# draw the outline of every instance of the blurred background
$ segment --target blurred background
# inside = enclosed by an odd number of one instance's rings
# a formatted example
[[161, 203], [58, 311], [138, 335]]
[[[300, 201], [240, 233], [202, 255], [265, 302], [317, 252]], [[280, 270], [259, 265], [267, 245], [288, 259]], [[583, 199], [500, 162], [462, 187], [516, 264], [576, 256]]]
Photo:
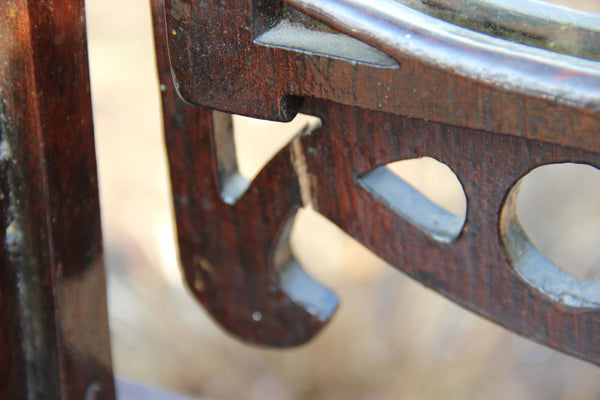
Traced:
[[[210, 399], [521, 399], [600, 399], [600, 368], [530, 342], [464, 310], [394, 270], [333, 225], [309, 210], [302, 210], [293, 232], [293, 247], [310, 274], [334, 290], [341, 298], [341, 307], [331, 323], [316, 340], [299, 348], [287, 350], [257, 349], [236, 341], [220, 330], [185, 290], [179, 276], [167, 166], [161, 130], [162, 125], [148, 0], [86, 0], [94, 113], [109, 294], [109, 310], [115, 374], [129, 380]], [[559, 266], [578, 266], [577, 275], [595, 279], [600, 268], [600, 183], [598, 170], [588, 167], [540, 171], [521, 202], [530, 221], [523, 221], [537, 247]], [[271, 124], [236, 118], [237, 138], [249, 176], [264, 162], [264, 152], [275, 151], [284, 131], [293, 132], [289, 125]], [[464, 212], [464, 198], [458, 181], [441, 177], [435, 161], [426, 160], [425, 164], [406, 164], [399, 170], [409, 182], [425, 190], [442, 187], [435, 200], [456, 213]], [[600, 0], [567, 3], [572, 6], [600, 13]], [[565, 204], [552, 190], [569, 194], [569, 204]]]

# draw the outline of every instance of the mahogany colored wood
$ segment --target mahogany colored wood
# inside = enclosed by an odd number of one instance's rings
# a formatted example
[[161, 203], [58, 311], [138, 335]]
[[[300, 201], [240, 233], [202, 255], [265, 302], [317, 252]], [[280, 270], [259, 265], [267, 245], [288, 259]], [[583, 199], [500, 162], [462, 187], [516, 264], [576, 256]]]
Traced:
[[104, 272], [87, 54], [83, 0], [48, 0], [44, 1], [8, 0], [0, 5], [0, 222], [0, 326], [0, 399], [114, 399], [114, 393], [108, 331]]
[[[395, 267], [459, 304], [511, 330], [566, 353], [600, 365], [600, 313], [597, 306], [571, 299], [557, 300], [523, 278], [509, 260], [508, 233], [499, 233], [510, 223], [511, 205], [502, 206], [514, 184], [536, 166], [558, 162], [580, 162], [600, 167], [600, 69], [596, 62], [499, 40], [437, 20], [394, 1], [332, 0], [264, 0], [228, 1], [164, 0], [152, 0], [159, 72], [181, 261], [189, 288], [211, 314], [228, 331], [249, 342], [273, 346], [296, 345], [312, 338], [330, 318], [337, 304], [331, 293], [302, 274], [287, 245], [289, 225], [298, 206], [310, 205]], [[450, 243], [437, 240], [395, 212], [394, 207], [365, 185], [366, 174], [385, 163], [429, 155], [447, 164], [458, 176], [468, 199], [466, 223], [458, 238]], [[298, 111], [320, 117], [323, 127], [303, 132], [269, 162], [244, 192], [234, 158], [235, 150], [226, 116], [189, 103], [222, 111], [277, 120], [290, 120]], [[599, 29], [571, 26], [575, 35], [598, 38]], [[595, 54], [599, 41], [581, 39], [592, 48], [577, 55]], [[550, 12], [556, 24], [575, 14]], [[526, 27], [523, 32], [544, 31], [540, 28]], [[541, 36], [537, 42], [550, 43]]]
[[[539, 49], [499, 40], [436, 20], [395, 1], [339, 0], [322, 1], [290, 0], [286, 2], [328, 23], [338, 31], [354, 36], [377, 49], [366, 55], [358, 49], [356, 43], [346, 43], [343, 36], [321, 31], [321, 42], [334, 42], [330, 47], [318, 43], [310, 48], [296, 39], [307, 35], [316, 23], [294, 13], [277, 1], [228, 1], [217, 4], [187, 0], [166, 0], [169, 45], [172, 52], [171, 62], [177, 89], [183, 98], [192, 103], [239, 114], [278, 120], [290, 120], [299, 109], [300, 97], [314, 97], [345, 104], [498, 133], [504, 133], [600, 151], [596, 133], [600, 127], [598, 111], [600, 75], [595, 63], [554, 53], [550, 56]], [[331, 47], [355, 50], [330, 55]], [[587, 44], [598, 48], [597, 40]], [[560, 134], [567, 127], [570, 134]]]
[[263, 171], [241, 200], [232, 205], [226, 203], [220, 195], [221, 185], [214, 147], [216, 139], [211, 133], [214, 126], [212, 114], [208, 109], [191, 106], [180, 99], [173, 86], [167, 58], [162, 3], [153, 1], [153, 10], [160, 82], [162, 91], [166, 141], [169, 160], [181, 259], [185, 269], [186, 279], [192, 291], [218, 321], [230, 331], [252, 343], [279, 346], [302, 343], [310, 339], [324, 324], [334, 311], [337, 300], [332, 297], [333, 304], [326, 302], [321, 313], [314, 314], [293, 299], [283, 286], [276, 269], [287, 263], [293, 269], [293, 260], [283, 244], [279, 257], [275, 257], [273, 244], [279, 234], [284, 232], [296, 209], [302, 205], [295, 173], [289, 162], [291, 150], [287, 149], [275, 157], [268, 170]]

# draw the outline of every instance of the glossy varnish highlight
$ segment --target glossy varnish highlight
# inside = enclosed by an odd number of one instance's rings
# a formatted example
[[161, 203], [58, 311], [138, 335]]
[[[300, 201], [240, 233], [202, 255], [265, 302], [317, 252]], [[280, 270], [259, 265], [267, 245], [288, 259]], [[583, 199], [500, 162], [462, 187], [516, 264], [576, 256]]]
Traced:
[[109, 345], [99, 206], [95, 159], [83, 1], [63, 0], [34, 1], [22, 0], [6, 0], [0, 6], [0, 134], [0, 196], [1, 218], [0, 240], [0, 326], [0, 398], [12, 399], [113, 399], [114, 395]]

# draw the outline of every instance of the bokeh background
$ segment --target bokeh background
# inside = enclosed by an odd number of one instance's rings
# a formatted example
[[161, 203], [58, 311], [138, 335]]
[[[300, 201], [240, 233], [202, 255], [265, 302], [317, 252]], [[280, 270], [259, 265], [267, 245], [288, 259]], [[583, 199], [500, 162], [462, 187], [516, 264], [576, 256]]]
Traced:
[[[310, 344], [292, 350], [267, 350], [250, 347], [228, 336], [217, 327], [184, 289], [179, 276], [167, 167], [161, 128], [161, 116], [148, 0], [87, 0], [88, 32], [103, 225], [108, 276], [109, 310], [115, 374], [128, 380], [212, 399], [558, 399], [600, 399], [600, 368], [530, 342], [464, 310], [394, 270], [327, 221], [309, 210], [301, 212], [293, 232], [293, 247], [311, 275], [338, 292], [342, 305], [328, 328]], [[595, 169], [546, 173], [531, 190], [530, 208], [541, 211], [532, 215], [531, 230], [538, 230], [539, 246], [555, 253], [547, 255], [560, 265], [580, 265], [585, 276], [600, 270], [600, 183]], [[236, 128], [239, 142], [250, 172], [264, 159], [265, 148], [270, 148], [289, 126], [237, 119]], [[417, 186], [440, 187], [435, 167], [416, 168], [408, 166], [404, 171]], [[570, 6], [600, 12], [600, 0], [569, 2]], [[446, 194], [447, 207], [460, 209], [461, 194], [459, 186], [457, 194]], [[569, 193], [569, 208], [550, 191]], [[555, 218], [544, 218], [545, 209]]]

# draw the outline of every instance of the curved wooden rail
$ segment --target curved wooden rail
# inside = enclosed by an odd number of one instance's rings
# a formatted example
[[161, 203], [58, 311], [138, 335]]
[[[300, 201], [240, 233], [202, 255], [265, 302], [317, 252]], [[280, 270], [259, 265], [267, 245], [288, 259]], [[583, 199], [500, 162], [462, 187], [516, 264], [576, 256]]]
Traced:
[[409, 6], [432, 16], [465, 28], [515, 42], [573, 56], [596, 61], [600, 61], [600, 20], [593, 14], [538, 0], [478, 0], [465, 2], [460, 0], [396, 0]]
[[[415, 93], [421, 103], [425, 97], [436, 96], [441, 102], [430, 101], [431, 118], [423, 109], [420, 113], [407, 113], [410, 115], [473, 128], [486, 128], [495, 132], [530, 137], [592, 150], [600, 150], [599, 136], [590, 134], [585, 143], [579, 143], [576, 132], [581, 129], [598, 131], [598, 116], [600, 112], [600, 63], [567, 56], [499, 39], [445, 22], [394, 1], [384, 0], [284, 0], [289, 4], [337, 30], [360, 40], [388, 54], [406, 68], [411, 68], [414, 64], [425, 73], [431, 68], [431, 73], [447, 73], [448, 85], [464, 76], [468, 80], [457, 93], [448, 93], [441, 84], [443, 78], [421, 80]], [[587, 118], [585, 129], [576, 121], [568, 121], [573, 133], [549, 136], [542, 132], [537, 137], [529, 130], [542, 128], [529, 126], [503, 126], [506, 120], [530, 120], [542, 117], [531, 108], [542, 108], [549, 113], [557, 112], [551, 108], [559, 104], [564, 104], [590, 116], [594, 120], [592, 128]], [[600, 28], [595, 25], [588, 45], [597, 52], [600, 41]], [[520, 108], [511, 107], [508, 93], [514, 93], [514, 101], [525, 96], [529, 106]], [[453, 104], [463, 106], [466, 102], [469, 113], [456, 111], [457, 115], [446, 114], [444, 110]], [[543, 10], [555, 10], [555, 5], [540, 6], [540, 16], [549, 14], [555, 17], [555, 24], [561, 24], [557, 13]], [[473, 98], [485, 99], [486, 107], [493, 108], [493, 113], [487, 113], [478, 105], [470, 104]], [[474, 115], [485, 115], [494, 120], [493, 125], [481, 126]], [[564, 22], [571, 21], [575, 16], [564, 13]], [[571, 28], [579, 33], [577, 27]]]

